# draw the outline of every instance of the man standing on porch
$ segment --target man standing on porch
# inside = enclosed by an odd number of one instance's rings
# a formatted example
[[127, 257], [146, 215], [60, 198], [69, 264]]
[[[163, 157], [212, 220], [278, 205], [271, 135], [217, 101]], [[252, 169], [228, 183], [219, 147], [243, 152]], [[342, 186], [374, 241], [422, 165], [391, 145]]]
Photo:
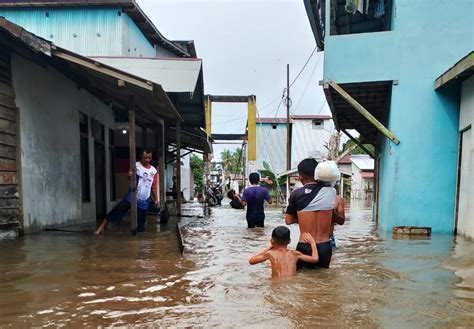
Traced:
[[[137, 195], [137, 231], [142, 233], [145, 229], [146, 215], [150, 199], [154, 202], [154, 206], [158, 208], [158, 203], [157, 184], [158, 176], [156, 168], [151, 165], [152, 155], [152, 151], [148, 149], [144, 149], [142, 152], [140, 161], [136, 163]], [[104, 230], [108, 222], [112, 222], [119, 223], [131, 208], [131, 192], [130, 189], [125, 196], [106, 216], [106, 217], [94, 233], [97, 235], [101, 234]], [[133, 171], [129, 169], [129, 180], [133, 175]]]

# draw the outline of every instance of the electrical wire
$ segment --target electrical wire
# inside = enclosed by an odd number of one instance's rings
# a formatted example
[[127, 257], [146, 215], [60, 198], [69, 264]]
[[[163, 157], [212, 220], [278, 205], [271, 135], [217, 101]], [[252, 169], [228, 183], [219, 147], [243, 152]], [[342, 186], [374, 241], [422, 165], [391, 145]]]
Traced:
[[291, 87], [297, 80], [300, 76], [306, 67], [309, 62], [316, 51], [317, 49], [317, 45], [313, 50], [305, 63], [295, 78], [291, 83], [289, 86]]

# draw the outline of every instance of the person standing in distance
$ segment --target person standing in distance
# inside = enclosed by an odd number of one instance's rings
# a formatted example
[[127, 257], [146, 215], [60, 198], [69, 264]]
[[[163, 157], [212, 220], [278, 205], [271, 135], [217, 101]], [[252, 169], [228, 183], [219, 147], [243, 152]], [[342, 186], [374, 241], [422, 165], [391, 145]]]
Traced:
[[249, 179], [251, 186], [247, 187], [243, 192], [241, 200], [241, 204], [245, 207], [247, 207], [246, 214], [246, 219], [248, 224], [248, 228], [264, 227], [264, 221], [265, 217], [264, 208], [264, 201], [266, 201], [270, 204], [272, 204], [272, 199], [267, 190], [259, 185], [260, 177], [258, 173], [254, 172], [249, 175]]

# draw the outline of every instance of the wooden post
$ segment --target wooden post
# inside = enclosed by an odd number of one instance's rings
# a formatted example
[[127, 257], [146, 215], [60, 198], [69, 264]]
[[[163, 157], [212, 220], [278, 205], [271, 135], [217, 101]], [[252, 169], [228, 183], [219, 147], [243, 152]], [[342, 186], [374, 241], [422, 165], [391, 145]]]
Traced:
[[392, 132], [388, 129], [381, 123], [367, 110], [343, 89], [343, 88], [333, 81], [329, 80], [328, 84], [340, 94], [347, 102], [363, 116], [381, 132], [394, 143], [398, 145], [400, 142]]
[[165, 157], [165, 132], [164, 121], [162, 118], [159, 123], [157, 131], [158, 131], [157, 137], [158, 159], [158, 167], [159, 178], [158, 182], [159, 186], [159, 198], [161, 210], [165, 208], [166, 202], [166, 192], [165, 179], [166, 181], [165, 172], [165, 168], [166, 164]]
[[137, 207], [136, 176], [136, 152], [135, 129], [135, 121], [134, 102], [133, 97], [130, 99], [129, 122], [129, 148], [130, 168], [132, 171], [132, 175], [130, 178], [131, 202], [131, 224], [132, 234], [137, 234]]
[[340, 195], [343, 199], [344, 197], [344, 176], [342, 173], [341, 177], [340, 186]]
[[364, 146], [360, 141], [355, 138], [349, 133], [345, 130], [342, 130], [343, 133], [348, 137], [358, 146], [362, 149], [370, 156], [375, 160], [375, 155], [373, 154], [366, 148]]
[[181, 195], [181, 135], [180, 122], [178, 121], [176, 125], [176, 186], [177, 198], [176, 207], [177, 215], [181, 215], [182, 196]]
[[[291, 134], [290, 111], [290, 68], [288, 63], [287, 65], [287, 78], [286, 103], [287, 112], [286, 123], [287, 132], [286, 145], [286, 167], [287, 171], [291, 170]], [[288, 173], [286, 183], [286, 195], [287, 205], [289, 200], [290, 192], [290, 176], [289, 172]]]

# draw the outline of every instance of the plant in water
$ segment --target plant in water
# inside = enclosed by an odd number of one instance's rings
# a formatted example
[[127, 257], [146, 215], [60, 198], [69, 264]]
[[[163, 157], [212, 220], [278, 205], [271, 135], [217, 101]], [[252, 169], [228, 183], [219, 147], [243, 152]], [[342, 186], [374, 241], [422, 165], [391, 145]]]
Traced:
[[278, 200], [279, 202], [281, 192], [280, 191], [280, 187], [286, 183], [286, 177], [283, 177], [277, 178], [276, 174], [273, 171], [270, 166], [267, 162], [263, 161], [263, 166], [265, 169], [261, 171], [262, 177], [267, 179], [265, 183], [270, 186], [272, 199], [275, 200], [275, 204], [278, 205]]

